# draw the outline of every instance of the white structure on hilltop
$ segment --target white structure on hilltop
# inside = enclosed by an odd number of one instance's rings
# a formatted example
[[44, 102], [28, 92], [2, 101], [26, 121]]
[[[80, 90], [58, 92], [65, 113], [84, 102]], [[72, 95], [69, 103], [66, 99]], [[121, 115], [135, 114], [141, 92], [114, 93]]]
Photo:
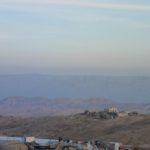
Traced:
[[118, 109], [116, 107], [112, 107], [104, 110], [111, 113], [119, 113]]

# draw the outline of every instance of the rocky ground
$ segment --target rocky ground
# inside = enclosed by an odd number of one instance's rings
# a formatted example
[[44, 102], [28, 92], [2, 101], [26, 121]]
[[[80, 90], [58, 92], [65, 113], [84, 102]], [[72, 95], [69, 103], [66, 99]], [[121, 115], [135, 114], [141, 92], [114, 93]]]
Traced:
[[61, 136], [65, 138], [69, 138], [77, 140], [87, 140], [96, 139], [108, 141], [114, 141], [121, 142], [124, 144], [133, 144], [137, 145], [144, 144], [150, 144], [150, 135], [149, 137], [150, 129], [150, 115], [129, 116], [121, 118], [105, 120], [101, 119], [94, 119], [94, 118], [83, 115], [73, 115], [73, 116], [51, 117], [30, 118], [8, 117], [0, 117], [0, 135], [15, 136], [33, 136], [43, 138], [57, 138]]

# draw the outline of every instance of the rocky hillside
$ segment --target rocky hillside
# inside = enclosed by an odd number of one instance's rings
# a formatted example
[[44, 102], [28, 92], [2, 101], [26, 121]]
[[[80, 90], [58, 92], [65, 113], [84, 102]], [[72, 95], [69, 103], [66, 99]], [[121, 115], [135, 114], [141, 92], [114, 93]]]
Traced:
[[9, 117], [0, 117], [0, 135], [15, 136], [33, 136], [43, 138], [57, 138], [60, 136], [64, 138], [70, 138], [76, 140], [94, 140], [96, 139], [108, 141], [114, 141], [121, 142], [125, 144], [133, 144], [137, 145], [144, 144], [150, 144], [150, 135], [149, 137], [150, 129], [150, 115], [129, 116], [121, 118], [117, 118], [113, 120], [108, 120], [94, 119], [90, 117], [79, 115], [72, 115], [74, 116], [56, 117], [49, 117], [31, 118]]

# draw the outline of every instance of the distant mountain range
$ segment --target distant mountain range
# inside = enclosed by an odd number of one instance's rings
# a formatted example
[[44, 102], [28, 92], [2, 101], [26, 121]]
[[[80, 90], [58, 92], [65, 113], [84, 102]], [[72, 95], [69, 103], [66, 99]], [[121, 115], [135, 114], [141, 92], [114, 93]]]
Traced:
[[47, 97], [51, 99], [62, 98], [62, 97], [69, 98], [81, 98], [88, 99], [92, 97], [99, 97], [121, 102], [147, 103], [150, 102], [150, 77], [138, 76], [107, 76], [85, 75], [47, 75], [29, 74], [25, 74], [23, 75], [0, 75], [0, 99], [2, 99], [10, 96], [14, 96], [35, 97], [39, 96], [43, 97]]
[[16, 116], [31, 117], [48, 116], [67, 115], [74, 114], [82, 112], [86, 110], [98, 110], [102, 110], [105, 108], [113, 107], [117, 107], [120, 111], [134, 111], [145, 112], [150, 113], [150, 103], [137, 104], [133, 103], [123, 103], [115, 102], [105, 99], [98, 98], [84, 99], [50, 99], [43, 97], [7, 97], [9, 98], [1, 99], [0, 102], [0, 115], [7, 116]]
[[[95, 76], [90, 75], [86, 76], [72, 75], [49, 75], [27, 74], [22, 75], [0, 75], [0, 114], [3, 115], [28, 116], [63, 115], [75, 113], [82, 112], [87, 109], [92, 110], [98, 110], [113, 106], [117, 107], [121, 110], [137, 110], [143, 112], [150, 112], [150, 77], [128, 76]], [[17, 94], [17, 97], [13, 96]], [[92, 98], [97, 97], [99, 98]]]

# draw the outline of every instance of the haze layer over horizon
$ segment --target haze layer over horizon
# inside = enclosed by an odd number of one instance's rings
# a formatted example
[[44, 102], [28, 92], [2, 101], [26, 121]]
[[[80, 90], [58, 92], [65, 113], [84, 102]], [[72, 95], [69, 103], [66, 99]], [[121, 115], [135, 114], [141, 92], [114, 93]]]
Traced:
[[112, 1], [110, 0], [33, 0], [1, 0], [0, 3], [0, 74], [40, 73], [45, 74], [86, 74], [129, 75], [150, 75], [150, 41], [149, 43], [150, 35], [150, 0], [138, 0], [134, 1], [124, 0], [121, 1], [117, 0]]

